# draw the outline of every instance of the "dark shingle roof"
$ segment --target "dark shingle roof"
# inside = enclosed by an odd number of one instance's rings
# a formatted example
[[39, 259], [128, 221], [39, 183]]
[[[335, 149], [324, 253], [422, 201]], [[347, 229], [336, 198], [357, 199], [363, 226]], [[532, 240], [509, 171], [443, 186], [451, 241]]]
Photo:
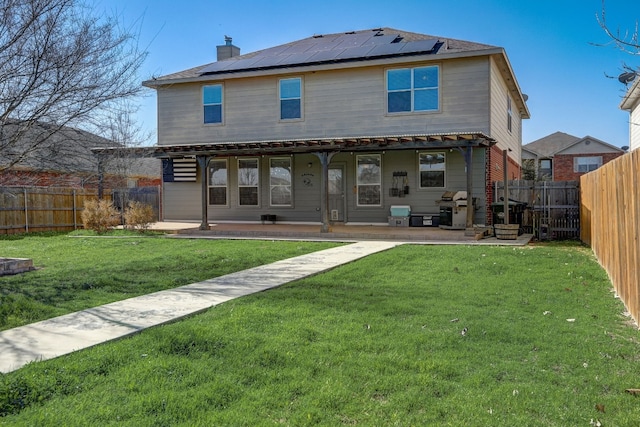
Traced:
[[[70, 127], [63, 127], [59, 128], [43, 123], [35, 123], [23, 137], [11, 144], [1, 145], [6, 140], [0, 139], [0, 144], [3, 148], [0, 158], [0, 171], [16, 159], [20, 159], [10, 169], [18, 170], [82, 173], [96, 173], [98, 168], [98, 160], [90, 150], [96, 147], [112, 147], [119, 145], [110, 140], [86, 131]], [[158, 177], [160, 173], [160, 166], [157, 159], [127, 159], [121, 153], [119, 158], [108, 159], [105, 163], [105, 173], [120, 173], [126, 169], [126, 174], [130, 176], [139, 176]], [[20, 123], [19, 121], [10, 121], [2, 127], [2, 133], [7, 139], [15, 132]]]
[[404, 31], [391, 28], [379, 28], [341, 33], [317, 35], [296, 41], [192, 68], [144, 82], [151, 87], [166, 81], [189, 79], [208, 75], [225, 74], [242, 71], [250, 71], [330, 63], [350, 62], [403, 56], [481, 51], [498, 48], [494, 46], [466, 41]]
[[523, 146], [526, 149], [542, 157], [551, 157], [556, 153], [574, 144], [581, 139], [581, 138], [561, 132], [556, 132], [545, 137], [541, 138]]

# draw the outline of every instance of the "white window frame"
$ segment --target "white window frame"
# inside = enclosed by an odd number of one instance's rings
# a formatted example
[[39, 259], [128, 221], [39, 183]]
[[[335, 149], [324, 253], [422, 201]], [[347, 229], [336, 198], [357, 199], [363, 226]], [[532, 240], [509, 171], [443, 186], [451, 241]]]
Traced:
[[[256, 157], [243, 157], [237, 159], [237, 167], [238, 189], [238, 206], [243, 207], [260, 207], [260, 158]], [[246, 161], [255, 161], [256, 169], [255, 184], [242, 184], [243, 180], [241, 174], [242, 168], [240, 167], [241, 163]], [[256, 204], [244, 204], [241, 195], [241, 188], [256, 188]]]
[[[278, 80], [278, 102], [279, 120], [283, 122], [300, 121], [304, 120], [304, 102], [303, 104], [304, 96], [304, 81], [302, 77], [295, 76], [297, 77], [291, 77], [283, 78]], [[282, 116], [282, 102], [286, 100], [299, 100], [300, 117], [284, 118]], [[282, 91], [282, 83], [286, 81], [290, 81], [293, 80], [298, 80], [300, 93], [299, 97], [283, 98]]]
[[[383, 202], [382, 197], [382, 158], [381, 154], [368, 154], [356, 155], [356, 186], [357, 190], [356, 195], [356, 202], [358, 207], [381, 207]], [[369, 182], [361, 182], [360, 165], [360, 159], [364, 158], [366, 157], [376, 157], [378, 160], [379, 167], [378, 165], [379, 171], [377, 181]], [[374, 185], [378, 187], [379, 202], [376, 204], [361, 203], [360, 200], [361, 188], [366, 187], [374, 187]]]
[[[603, 162], [602, 156], [581, 156], [577, 157], [574, 157], [573, 161], [574, 165], [574, 173], [587, 173], [597, 169], [602, 166]], [[584, 166], [583, 170], [580, 169]]]
[[[421, 190], [437, 189], [446, 188], [446, 180], [447, 176], [446, 169], [446, 152], [424, 151], [418, 153], [418, 160], [417, 158], [418, 165], [418, 188]], [[443, 178], [443, 186], [422, 186], [422, 172], [430, 172], [428, 171], [438, 172], [442, 172]], [[433, 167], [428, 164], [422, 164], [422, 160], [423, 156], [442, 156], [444, 161], [435, 163]]]
[[[210, 206], [229, 206], [229, 191], [228, 187], [229, 179], [229, 167], [227, 159], [213, 159], [209, 161], [208, 176], [207, 174], [208, 182], [208, 202]], [[216, 184], [212, 184], [212, 166], [216, 163], [224, 163], [225, 175], [225, 181], [224, 185]], [[215, 188], [225, 188], [225, 204], [220, 204], [212, 203], [211, 190]]]
[[[209, 126], [218, 126], [224, 124], [224, 85], [221, 83], [217, 83], [215, 84], [209, 84], [202, 86], [201, 94], [202, 108], [202, 124]], [[221, 94], [220, 95], [220, 103], [206, 103], [204, 93], [205, 95], [205, 88], [219, 86]], [[216, 105], [220, 105], [220, 122], [207, 122], [206, 119], [205, 108], [208, 106], [213, 106]]]
[[[436, 64], [437, 65], [429, 65], [406, 68], [393, 68], [385, 70], [385, 90], [386, 96], [385, 100], [386, 106], [386, 114], [392, 115], [401, 114], [432, 113], [441, 111], [441, 66]], [[434, 87], [420, 88], [416, 88], [415, 80], [415, 70], [432, 68], [437, 70], [437, 85]], [[437, 104], [436, 108], [430, 109], [423, 109], [417, 110], [415, 107], [415, 95], [416, 91], [430, 91], [434, 89], [437, 93]], [[406, 92], [410, 92], [411, 99], [410, 104], [410, 110], [396, 111], [389, 111], [389, 94], [392, 93]], [[395, 71], [400, 71], [403, 70], [410, 70], [411, 77], [410, 88], [394, 89], [389, 89], [389, 73]]]
[[[269, 159], [270, 198], [270, 206], [277, 207], [291, 207], [293, 204], [293, 164], [291, 157], [273, 157]], [[273, 162], [276, 161], [284, 161], [285, 159], [289, 165], [289, 184], [274, 183], [274, 169]], [[274, 193], [274, 189], [284, 188], [288, 187], [289, 193], [289, 202], [284, 204], [280, 203], [274, 203], [273, 199]]]

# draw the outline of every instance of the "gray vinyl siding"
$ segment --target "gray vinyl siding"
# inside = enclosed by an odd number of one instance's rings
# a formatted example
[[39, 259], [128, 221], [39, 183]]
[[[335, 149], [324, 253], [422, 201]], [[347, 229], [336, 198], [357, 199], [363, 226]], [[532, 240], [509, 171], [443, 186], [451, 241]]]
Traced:
[[[205, 84], [223, 83], [223, 124], [203, 125], [202, 83], [175, 84], [158, 89], [158, 145], [224, 141], [229, 142], [284, 139], [382, 135], [469, 131], [489, 132], [489, 57], [480, 57], [429, 63], [425, 62], [394, 65], [393, 68], [433, 65], [440, 65], [440, 111], [414, 114], [386, 114], [385, 67], [381, 66], [300, 74], [294, 73], [272, 76], [239, 79], [213, 80]], [[278, 79], [296, 76], [303, 78], [303, 121], [279, 121]]]
[[[630, 116], [630, 126], [629, 130], [630, 140], [630, 151], [640, 148], [640, 126], [637, 124], [640, 123], [640, 105], [635, 105], [631, 111]], [[621, 141], [621, 145], [626, 145]]]
[[[340, 153], [334, 156], [331, 164], [343, 164], [345, 168], [346, 222], [357, 223], [387, 223], [391, 205], [409, 205], [414, 213], [439, 213], [438, 201], [445, 190], [466, 190], [466, 178], [464, 160], [459, 151], [446, 151], [446, 169], [445, 188], [419, 189], [418, 162], [418, 153], [414, 150], [378, 152], [382, 155], [382, 205], [374, 207], [357, 206], [356, 183], [356, 153]], [[270, 207], [269, 202], [269, 156], [260, 157], [260, 205], [256, 207], [238, 206], [237, 177], [237, 160], [233, 157], [228, 159], [229, 176], [228, 207], [209, 206], [208, 211], [210, 221], [240, 221], [257, 222], [263, 213], [276, 214], [280, 222], [308, 222], [317, 223], [321, 222], [320, 203], [321, 170], [319, 160], [314, 154], [293, 156], [293, 207]], [[195, 183], [164, 183], [164, 220], [199, 220], [201, 214], [200, 191], [200, 182]], [[473, 196], [479, 199], [481, 205], [475, 214], [474, 223], [485, 223], [484, 207], [485, 177], [485, 149], [475, 149], [473, 155], [473, 179], [474, 185]], [[404, 197], [391, 197], [389, 191], [393, 184], [393, 171], [408, 171], [409, 194]]]
[[[509, 156], [515, 161], [520, 163], [521, 153], [521, 145], [522, 119], [518, 110], [516, 102], [512, 95], [508, 91], [507, 86], [496, 62], [492, 58], [491, 63], [491, 76], [490, 80], [491, 88], [491, 124], [490, 135], [498, 141], [497, 146], [502, 150], [509, 149]], [[511, 97], [512, 109], [512, 126], [511, 131], [508, 130], [507, 107], [507, 97]]]

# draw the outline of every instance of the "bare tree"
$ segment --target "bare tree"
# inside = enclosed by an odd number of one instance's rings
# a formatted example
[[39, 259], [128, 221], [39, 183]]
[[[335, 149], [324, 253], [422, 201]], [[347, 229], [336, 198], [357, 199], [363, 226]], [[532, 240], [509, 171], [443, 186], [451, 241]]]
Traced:
[[[129, 151], [129, 148], [137, 147], [148, 144], [152, 137], [152, 132], [144, 130], [139, 122], [135, 121], [134, 114], [137, 110], [138, 106], [127, 100], [117, 103], [117, 108], [113, 108], [110, 114], [100, 128], [99, 133], [105, 137], [110, 143], [111, 153], [106, 156], [100, 156], [102, 163], [101, 167], [107, 172], [124, 177], [128, 177], [135, 171], [139, 171], [144, 168], [141, 164], [149, 159], [142, 159], [138, 157], [133, 153]], [[99, 146], [92, 148], [101, 148]]]
[[137, 33], [130, 28], [123, 27], [117, 18], [100, 14], [81, 0], [0, 0], [0, 172], [6, 170], [30, 157], [65, 151], [56, 142], [65, 138], [54, 138], [66, 129], [77, 128], [102, 134], [105, 124], [122, 115], [123, 100], [132, 99], [141, 94], [138, 73], [147, 55], [146, 51], [139, 48]]
[[596, 14], [596, 18], [598, 23], [605, 33], [610, 39], [614, 46], [626, 53], [633, 55], [640, 55], [639, 22], [636, 20], [634, 28], [631, 32], [628, 28], [621, 33], [620, 29], [613, 30], [606, 21], [606, 9], [605, 0], [602, 0], [602, 7], [600, 15]]

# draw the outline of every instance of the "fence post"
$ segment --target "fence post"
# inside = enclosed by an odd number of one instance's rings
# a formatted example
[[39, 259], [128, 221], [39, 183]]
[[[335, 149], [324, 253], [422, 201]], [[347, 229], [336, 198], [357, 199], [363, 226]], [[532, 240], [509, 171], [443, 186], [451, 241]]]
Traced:
[[28, 212], [27, 192], [27, 191], [26, 187], [23, 188], [24, 196], [24, 202], [25, 222], [25, 233], [29, 233]]
[[76, 215], [77, 211], [76, 206], [76, 191], [74, 188], [72, 193], [73, 199], [73, 218], [74, 230], [77, 230], [77, 222]]

